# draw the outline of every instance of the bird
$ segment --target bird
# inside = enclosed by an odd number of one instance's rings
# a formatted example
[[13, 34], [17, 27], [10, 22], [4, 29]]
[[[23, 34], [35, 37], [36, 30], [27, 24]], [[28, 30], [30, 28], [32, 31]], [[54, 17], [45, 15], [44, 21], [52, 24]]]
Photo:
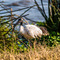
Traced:
[[[46, 28], [44, 27], [39, 27], [35, 25], [27, 24], [28, 25], [23, 25], [23, 21], [24, 20], [20, 19], [21, 20], [20, 24], [19, 33], [26, 39], [32, 39], [40, 37], [43, 35], [48, 35], [48, 34], [45, 34], [45, 32], [47, 33], [46, 31]], [[44, 29], [45, 31], [44, 33]]]

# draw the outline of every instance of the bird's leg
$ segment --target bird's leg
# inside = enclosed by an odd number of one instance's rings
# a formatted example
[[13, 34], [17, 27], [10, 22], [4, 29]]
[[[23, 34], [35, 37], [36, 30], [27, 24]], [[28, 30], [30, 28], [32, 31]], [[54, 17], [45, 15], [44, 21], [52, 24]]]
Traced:
[[30, 48], [30, 40], [28, 38], [29, 46]]
[[31, 40], [28, 39], [30, 49], [32, 46], [33, 46]]
[[35, 37], [34, 46], [34, 51], [36, 48], [36, 39]]

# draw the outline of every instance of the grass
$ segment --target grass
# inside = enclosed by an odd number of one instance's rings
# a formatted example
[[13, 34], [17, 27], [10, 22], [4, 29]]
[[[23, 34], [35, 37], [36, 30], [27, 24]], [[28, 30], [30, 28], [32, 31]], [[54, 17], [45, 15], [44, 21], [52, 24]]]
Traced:
[[5, 51], [2, 53], [0, 53], [0, 60], [60, 60], [60, 45], [59, 45], [55, 47], [49, 47], [45, 46], [47, 45], [43, 46], [40, 44], [36, 44], [36, 42], [34, 42], [34, 48], [30, 47], [31, 48], [26, 51], [19, 53], [13, 54], [15, 53], [10, 53]]

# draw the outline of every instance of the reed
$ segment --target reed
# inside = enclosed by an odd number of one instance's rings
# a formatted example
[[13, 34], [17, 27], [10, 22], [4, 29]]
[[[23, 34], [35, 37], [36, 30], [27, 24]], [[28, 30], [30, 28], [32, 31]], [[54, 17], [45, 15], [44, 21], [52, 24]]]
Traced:
[[49, 47], [45, 46], [40, 45], [42, 44], [37, 44], [36, 46], [36, 40], [34, 44], [34, 49], [30, 47], [30, 49], [27, 49], [29, 50], [22, 52], [24, 53], [20, 53], [12, 54], [6, 51], [5, 51], [2, 53], [0, 53], [0, 60], [60, 60], [60, 46], [54, 47], [47, 48]]

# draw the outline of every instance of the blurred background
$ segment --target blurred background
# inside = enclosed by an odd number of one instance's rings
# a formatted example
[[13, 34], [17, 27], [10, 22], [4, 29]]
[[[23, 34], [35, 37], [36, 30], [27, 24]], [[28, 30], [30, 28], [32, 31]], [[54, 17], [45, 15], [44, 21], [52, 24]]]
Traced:
[[[21, 8], [32, 6], [34, 5], [34, 0], [0, 0], [0, 2], [5, 2], [2, 4], [4, 4], [9, 7], [13, 9], [13, 11]], [[34, 21], [38, 21], [41, 22], [45, 21], [43, 17], [38, 10], [37, 7], [35, 7], [31, 9], [27, 12], [24, 14], [28, 14], [29, 12], [29, 15], [27, 17], [32, 20]], [[47, 15], [48, 17], [48, 0], [43, 0], [44, 8]], [[12, 13], [15, 14], [21, 15], [26, 9]], [[41, 8], [41, 4], [40, 0], [37, 0], [37, 1]], [[0, 9], [2, 9], [1, 6]]]

